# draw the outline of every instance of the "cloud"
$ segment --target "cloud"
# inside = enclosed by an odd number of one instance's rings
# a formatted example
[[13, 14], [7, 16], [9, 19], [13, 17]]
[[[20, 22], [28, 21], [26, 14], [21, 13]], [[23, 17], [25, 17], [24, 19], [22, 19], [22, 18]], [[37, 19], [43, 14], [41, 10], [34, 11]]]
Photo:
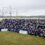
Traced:
[[32, 15], [45, 15], [45, 0], [0, 0], [0, 7], [9, 7], [10, 6], [15, 7], [15, 8], [17, 11], [18, 15], [23, 15], [21, 16], [26, 15], [28, 16], [29, 14], [29, 16]]

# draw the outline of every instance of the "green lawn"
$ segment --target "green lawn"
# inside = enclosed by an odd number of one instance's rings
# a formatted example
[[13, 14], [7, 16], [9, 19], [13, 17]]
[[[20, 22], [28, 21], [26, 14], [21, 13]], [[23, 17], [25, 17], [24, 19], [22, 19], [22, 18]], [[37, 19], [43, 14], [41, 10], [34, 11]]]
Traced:
[[19, 34], [14, 32], [0, 32], [0, 45], [45, 45], [45, 38], [40, 37], [36, 36], [28, 35]]

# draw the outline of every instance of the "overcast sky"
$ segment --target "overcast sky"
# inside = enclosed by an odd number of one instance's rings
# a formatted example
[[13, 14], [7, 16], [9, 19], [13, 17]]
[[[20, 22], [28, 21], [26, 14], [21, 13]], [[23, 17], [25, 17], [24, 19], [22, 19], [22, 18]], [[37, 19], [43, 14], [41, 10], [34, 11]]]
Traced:
[[39, 15], [43, 15], [41, 16], [45, 15], [45, 0], [0, 0], [0, 8], [4, 7], [8, 7], [11, 6], [17, 10], [17, 15], [20, 16], [21, 15], [22, 16], [26, 16], [24, 15], [28, 16], [32, 16]]

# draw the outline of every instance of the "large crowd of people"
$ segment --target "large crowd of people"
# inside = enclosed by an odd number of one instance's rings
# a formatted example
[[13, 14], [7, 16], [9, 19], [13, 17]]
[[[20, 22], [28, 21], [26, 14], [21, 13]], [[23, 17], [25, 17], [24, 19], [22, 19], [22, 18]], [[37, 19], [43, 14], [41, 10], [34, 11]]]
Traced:
[[[0, 22], [0, 30], [1, 30], [1, 28], [7, 28], [9, 31], [19, 32], [19, 30], [25, 30], [28, 31], [28, 34], [31, 34], [31, 35], [39, 35], [40, 36], [40, 35], [43, 36], [43, 34], [42, 34], [43, 32], [45, 33], [45, 32], [44, 32], [45, 30], [43, 31], [41, 28], [43, 28], [44, 30], [45, 26], [41, 26], [41, 25], [45, 25], [45, 23], [41, 24], [40, 22], [39, 23], [37, 19], [4, 19]], [[42, 27], [40, 28], [40, 27]], [[45, 34], [44, 34], [45, 35]]]

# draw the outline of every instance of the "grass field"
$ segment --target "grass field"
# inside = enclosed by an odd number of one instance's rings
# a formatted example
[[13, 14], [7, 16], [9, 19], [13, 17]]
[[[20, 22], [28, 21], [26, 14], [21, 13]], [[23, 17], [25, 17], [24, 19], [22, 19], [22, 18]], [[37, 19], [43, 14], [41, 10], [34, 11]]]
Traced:
[[14, 32], [0, 32], [0, 45], [45, 45], [45, 38], [40, 37], [36, 36], [28, 35], [19, 34]]

